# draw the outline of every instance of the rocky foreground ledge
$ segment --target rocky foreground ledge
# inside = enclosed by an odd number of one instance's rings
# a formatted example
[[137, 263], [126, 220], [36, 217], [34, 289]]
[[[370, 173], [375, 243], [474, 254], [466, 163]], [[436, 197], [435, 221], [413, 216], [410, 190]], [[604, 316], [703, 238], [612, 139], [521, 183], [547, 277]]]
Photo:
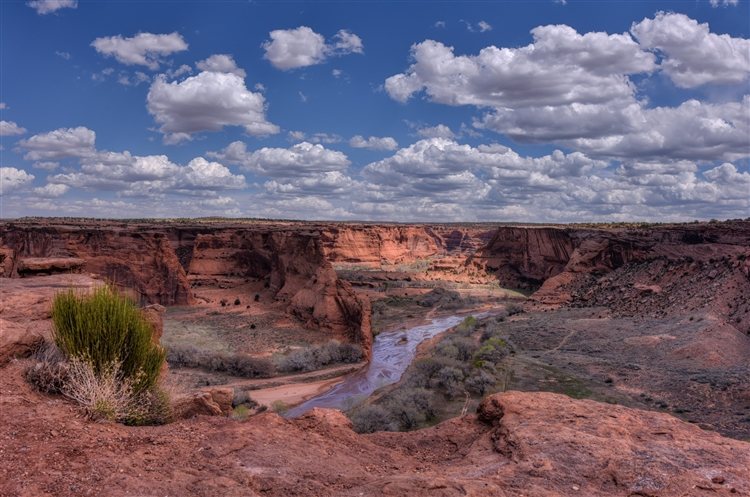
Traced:
[[750, 444], [720, 436], [667, 415], [570, 398], [556, 394], [510, 392], [485, 398], [477, 414], [456, 418], [429, 429], [406, 433], [355, 434], [345, 416], [337, 411], [316, 409], [301, 419], [290, 421], [270, 412], [239, 422], [228, 419], [200, 417], [164, 426], [128, 428], [123, 425], [91, 423], [77, 417], [73, 407], [62, 400], [38, 395], [22, 379], [23, 360], [5, 365], [0, 376], [0, 495], [29, 497], [98, 495], [117, 496], [435, 496], [690, 496], [750, 494]]

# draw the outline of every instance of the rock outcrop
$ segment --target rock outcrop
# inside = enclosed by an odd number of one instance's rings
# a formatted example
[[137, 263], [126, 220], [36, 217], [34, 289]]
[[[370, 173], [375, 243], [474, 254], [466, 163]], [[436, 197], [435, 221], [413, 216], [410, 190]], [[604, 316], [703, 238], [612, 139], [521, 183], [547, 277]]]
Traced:
[[521, 288], [534, 288], [550, 277], [560, 273], [566, 267], [576, 246], [576, 235], [568, 229], [556, 228], [500, 227], [488, 243], [467, 261], [467, 265], [474, 266], [495, 275], [501, 284]]
[[26, 258], [18, 260], [16, 267], [16, 272], [22, 277], [28, 276], [58, 274], [68, 274], [81, 273], [86, 261], [82, 259], [73, 257], [54, 257], [52, 258]]
[[135, 428], [80, 420], [71, 404], [35, 393], [21, 378], [22, 363], [4, 367], [0, 380], [0, 495], [71, 496], [87, 494], [117, 497], [129, 495], [244, 496], [445, 496], [504, 497], [527, 495], [538, 497], [586, 497], [746, 495], [750, 492], [750, 443], [725, 438], [664, 414], [578, 400], [555, 394], [510, 392], [486, 398], [477, 415], [468, 415], [416, 432], [357, 435], [340, 412], [317, 409], [297, 420], [288, 421], [270, 412], [239, 422], [222, 417], [198, 417], [163, 426]]
[[70, 289], [77, 291], [87, 291], [103, 283], [84, 275], [72, 274], [68, 275], [38, 276], [33, 278], [7, 279], [0, 281], [0, 364], [14, 357], [25, 357], [46, 339], [51, 338], [51, 304], [56, 293]]

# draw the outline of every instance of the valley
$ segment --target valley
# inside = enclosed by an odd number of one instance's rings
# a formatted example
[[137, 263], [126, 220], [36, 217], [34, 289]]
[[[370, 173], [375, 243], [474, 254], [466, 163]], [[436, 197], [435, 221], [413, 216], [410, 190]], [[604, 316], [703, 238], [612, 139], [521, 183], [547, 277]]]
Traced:
[[[163, 449], [145, 449], [151, 439], [191, 468], [170, 473], [178, 495], [208, 495], [219, 490], [230, 495], [421, 495], [514, 495], [522, 488], [534, 495], [573, 495], [571, 488], [585, 489], [584, 495], [702, 495], [696, 488], [719, 493], [750, 493], [750, 221], [657, 225], [418, 225], [214, 220], [176, 221], [21, 219], [0, 224], [2, 407], [4, 446], [23, 457], [0, 467], [0, 495], [74, 495], [72, 488], [96, 489], [113, 475], [85, 483], [70, 465], [107, 462], [88, 448], [98, 438], [108, 440], [110, 453], [124, 464], [121, 492], [154, 495], [166, 488], [152, 482], [147, 494], [135, 474], [143, 474], [145, 461], [157, 462]], [[61, 397], [39, 393], [23, 379], [37, 359], [33, 352], [51, 337], [50, 304], [55, 293], [70, 288], [82, 291], [110, 282], [152, 314], [159, 342], [167, 349], [168, 366], [163, 379], [173, 403], [174, 421], [163, 426], [139, 427], [95, 423], [75, 417], [74, 407]], [[22, 481], [9, 475], [46, 454], [48, 442], [75, 455], [55, 463], [66, 470]], [[334, 462], [322, 465], [294, 458], [311, 450]], [[214, 456], [186, 462], [198, 442]], [[618, 432], [619, 449], [602, 443], [609, 432]], [[576, 444], [590, 459], [564, 444]], [[453, 476], [441, 476], [449, 462]], [[469, 466], [471, 477], [456, 476]], [[124, 455], [132, 448], [141, 459]]]

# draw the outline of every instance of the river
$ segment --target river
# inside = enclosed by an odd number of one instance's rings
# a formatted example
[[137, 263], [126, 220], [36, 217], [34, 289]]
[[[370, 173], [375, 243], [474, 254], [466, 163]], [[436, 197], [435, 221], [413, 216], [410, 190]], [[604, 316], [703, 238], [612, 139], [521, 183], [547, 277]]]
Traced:
[[[323, 393], [287, 411], [284, 416], [288, 418], [295, 418], [316, 407], [347, 410], [361, 403], [376, 390], [384, 386], [398, 382], [402, 375], [414, 358], [419, 344], [459, 324], [467, 315], [459, 316], [454, 315], [432, 319], [431, 323], [405, 330], [391, 331], [378, 334], [374, 339], [371, 361], [366, 369], [353, 373], [342, 382]], [[476, 317], [483, 317], [489, 313], [480, 313]]]

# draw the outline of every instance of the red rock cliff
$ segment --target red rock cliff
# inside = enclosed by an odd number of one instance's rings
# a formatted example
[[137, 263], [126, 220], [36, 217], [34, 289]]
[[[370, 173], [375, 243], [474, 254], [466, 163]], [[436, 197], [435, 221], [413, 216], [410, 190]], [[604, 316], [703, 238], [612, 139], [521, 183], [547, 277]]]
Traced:
[[78, 258], [85, 260], [84, 271], [102, 276], [118, 285], [134, 290], [144, 303], [175, 304], [187, 304], [191, 302], [191, 292], [186, 276], [165, 233], [156, 229], [115, 224], [97, 225], [77, 225], [21, 223], [3, 223], [0, 227], [0, 249], [6, 253], [5, 273], [9, 276], [15, 276], [20, 262], [27, 258]]
[[550, 277], [560, 273], [566, 266], [575, 248], [576, 241], [570, 230], [559, 228], [543, 228], [499, 227], [486, 245], [466, 262], [469, 264], [495, 274], [503, 285], [513, 286], [523, 288], [537, 286]]
[[349, 284], [339, 279], [325, 256], [318, 233], [297, 225], [262, 223], [256, 225], [238, 224], [214, 224], [124, 223], [107, 221], [82, 221], [78, 224], [55, 220], [10, 222], [0, 224], [0, 251], [3, 275], [18, 278], [17, 268], [22, 260], [34, 258], [35, 267], [44, 270], [42, 258], [50, 258], [50, 272], [54, 272], [66, 258], [83, 260], [85, 272], [99, 275], [138, 293], [143, 303], [157, 303], [165, 305], [182, 305], [193, 303], [191, 280], [217, 276], [251, 278], [267, 281], [275, 299], [287, 303], [287, 312], [308, 326], [328, 330], [334, 335], [361, 343], [367, 352], [371, 347], [370, 313], [369, 300], [356, 295]]
[[175, 229], [172, 235], [184, 247], [191, 246], [189, 261], [185, 260], [189, 277], [237, 276], [265, 280], [276, 300], [288, 303], [287, 311], [302, 321], [306, 326], [328, 330], [335, 335], [360, 343], [368, 352], [371, 346], [370, 315], [369, 301], [356, 295], [348, 283], [339, 279], [330, 263], [326, 258], [317, 233], [294, 229], [235, 228], [231, 229], [216, 229], [209, 232], [192, 231], [188, 229]]
[[369, 225], [341, 224], [321, 227], [321, 237], [327, 257], [333, 262], [347, 262], [373, 265], [410, 263], [420, 259], [436, 256], [465, 256], [473, 253], [487, 242], [493, 234], [493, 228], [488, 226], [454, 225]]

